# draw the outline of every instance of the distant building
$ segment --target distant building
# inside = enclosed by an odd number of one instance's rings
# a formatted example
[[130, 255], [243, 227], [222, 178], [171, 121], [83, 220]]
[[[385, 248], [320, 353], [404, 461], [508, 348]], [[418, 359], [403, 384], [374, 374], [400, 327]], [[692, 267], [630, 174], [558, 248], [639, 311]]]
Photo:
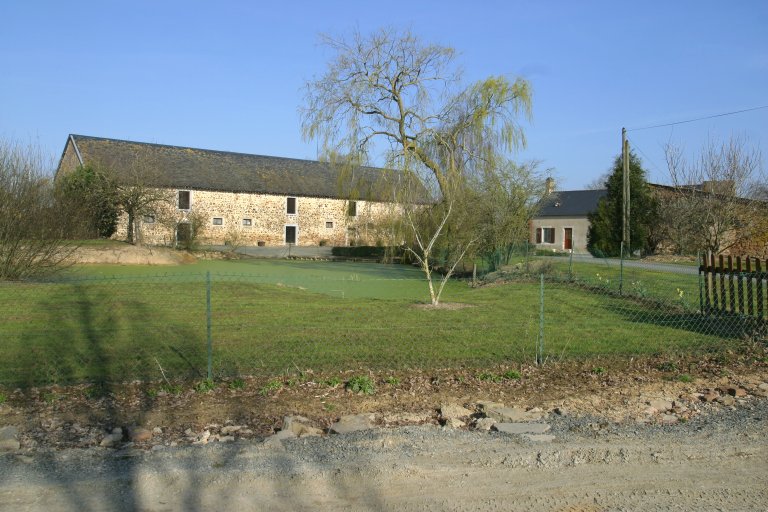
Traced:
[[[388, 170], [361, 166], [350, 169], [343, 177], [339, 166], [324, 162], [199, 149], [76, 135], [69, 135], [57, 169], [57, 177], [83, 166], [101, 167], [112, 171], [120, 182], [128, 183], [136, 172], [141, 172], [148, 186], [168, 190], [172, 203], [144, 213], [136, 222], [136, 234], [143, 242], [151, 244], [171, 244], [190, 235], [193, 219], [199, 222], [198, 240], [207, 244], [268, 245], [345, 245], [377, 242], [376, 221], [392, 209], [382, 178]], [[127, 223], [122, 218], [116, 238], [125, 238]]]
[[537, 215], [531, 222], [530, 242], [540, 249], [548, 249], [559, 252], [573, 251], [575, 253], [587, 253], [587, 233], [589, 226], [588, 214], [596, 210], [599, 200], [607, 194], [607, 190], [583, 190], [555, 191], [553, 178], [547, 178], [546, 195], [542, 198], [541, 207]]

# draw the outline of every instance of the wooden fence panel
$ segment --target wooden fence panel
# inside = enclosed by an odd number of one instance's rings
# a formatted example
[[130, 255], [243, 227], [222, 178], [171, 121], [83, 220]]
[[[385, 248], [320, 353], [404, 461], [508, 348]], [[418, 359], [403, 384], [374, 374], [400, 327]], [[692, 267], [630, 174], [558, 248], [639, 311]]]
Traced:
[[738, 315], [751, 317], [763, 320], [768, 320], [768, 287], [765, 282], [768, 278], [768, 258], [763, 262], [758, 258], [745, 257], [744, 262], [740, 256], [735, 257], [735, 266], [732, 256], [725, 256], [704, 255], [699, 270], [701, 277], [700, 303], [702, 313], [708, 314], [713, 313]]

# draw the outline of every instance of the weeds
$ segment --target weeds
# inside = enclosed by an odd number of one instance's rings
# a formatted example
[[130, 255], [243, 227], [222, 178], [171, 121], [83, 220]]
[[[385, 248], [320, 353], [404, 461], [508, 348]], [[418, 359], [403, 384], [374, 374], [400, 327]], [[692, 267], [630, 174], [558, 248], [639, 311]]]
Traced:
[[689, 383], [693, 381], [693, 377], [691, 375], [687, 374], [683, 374], [679, 375], [677, 380], [680, 382], [685, 383]]
[[592, 374], [596, 375], [600, 375], [606, 372], [606, 369], [603, 367], [593, 367], [591, 371]]
[[368, 395], [373, 395], [375, 392], [375, 388], [374, 384], [372, 380], [369, 376], [355, 376], [350, 378], [345, 387], [349, 390], [356, 393], [360, 393]]
[[522, 377], [519, 371], [513, 370], [507, 370], [501, 375], [490, 372], [483, 372], [477, 375], [477, 379], [481, 381], [487, 382], [500, 383], [506, 380], [518, 380]]
[[384, 383], [394, 386], [398, 386], [400, 383], [400, 379], [394, 376], [389, 376], [384, 379]]
[[333, 377], [326, 379], [324, 382], [326, 386], [333, 388], [338, 387], [342, 383], [340, 379], [337, 377]]
[[205, 379], [195, 384], [194, 390], [199, 393], [206, 393], [214, 390], [216, 386], [212, 379]]
[[283, 385], [281, 381], [276, 379], [268, 381], [266, 385], [262, 387], [259, 391], [259, 395], [265, 396], [273, 392], [277, 391], [281, 389]]
[[229, 389], [232, 390], [241, 390], [245, 388], [246, 384], [244, 380], [239, 378], [231, 381], [228, 385]]
[[2, 404], [6, 402], [7, 401], [7, 397], [4, 393], [0, 393], [0, 404]]

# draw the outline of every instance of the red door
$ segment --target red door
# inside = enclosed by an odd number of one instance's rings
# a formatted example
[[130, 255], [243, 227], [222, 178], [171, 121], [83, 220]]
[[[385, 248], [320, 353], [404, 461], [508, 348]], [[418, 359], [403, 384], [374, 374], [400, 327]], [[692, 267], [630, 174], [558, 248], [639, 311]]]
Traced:
[[572, 228], [564, 228], [564, 249], [567, 250], [571, 250], [572, 248]]

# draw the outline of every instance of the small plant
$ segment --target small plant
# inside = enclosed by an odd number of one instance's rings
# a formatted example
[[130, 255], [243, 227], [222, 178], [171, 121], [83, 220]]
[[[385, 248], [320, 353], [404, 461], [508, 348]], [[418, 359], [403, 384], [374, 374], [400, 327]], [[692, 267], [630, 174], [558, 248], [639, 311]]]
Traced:
[[324, 403], [323, 405], [323, 409], [326, 411], [330, 412], [333, 411], [336, 407], [334, 404], [330, 403]]
[[228, 385], [229, 389], [232, 390], [240, 390], [245, 388], [246, 384], [244, 380], [239, 378], [231, 381]]
[[662, 371], [673, 372], [678, 370], [678, 366], [676, 363], [669, 361], [658, 364], [656, 367], [659, 371]]
[[201, 393], [206, 393], [211, 391], [215, 389], [215, 384], [212, 379], [204, 379], [196, 384], [195, 388], [194, 388], [196, 392]]
[[158, 395], [158, 390], [154, 388], [151, 388], [147, 390], [147, 396], [150, 398], [156, 398]]
[[521, 373], [515, 370], [507, 370], [502, 376], [504, 379], [509, 380], [519, 380], [521, 377]]
[[169, 383], [162, 386], [161, 385], [161, 390], [166, 393], [174, 395], [178, 395], [182, 392], [182, 388], [180, 385], [174, 384], [169, 384]]
[[477, 375], [478, 380], [488, 382], [493, 382], [497, 383], [503, 380], [502, 376], [489, 372], [484, 372]]
[[328, 386], [334, 388], [338, 386], [342, 383], [340, 379], [337, 377], [332, 377], [327, 379], [323, 382]]
[[346, 384], [346, 389], [356, 393], [360, 393], [368, 395], [373, 395], [375, 392], [375, 388], [374, 384], [372, 380], [369, 376], [353, 376]]
[[693, 377], [691, 375], [687, 374], [683, 374], [679, 375], [677, 380], [680, 382], [685, 383], [689, 383], [693, 381]]
[[0, 392], [0, 404], [2, 404], [6, 402], [7, 400], [7, 396], [3, 393]]
[[275, 379], [271, 380], [264, 386], [259, 390], [259, 395], [265, 396], [273, 392], [280, 390], [282, 387], [282, 381]]
[[97, 399], [106, 396], [107, 390], [101, 385], [93, 385], [95, 386], [90, 386], [85, 389], [83, 393], [86, 399]]
[[593, 367], [591, 371], [592, 374], [599, 375], [603, 374], [606, 371], [604, 367]]
[[384, 379], [384, 383], [394, 386], [398, 386], [400, 383], [400, 379], [394, 376], [389, 376]]
[[44, 402], [48, 404], [52, 404], [60, 398], [56, 393], [52, 392], [45, 392], [47, 393], [43, 393], [42, 397], [41, 397]]

